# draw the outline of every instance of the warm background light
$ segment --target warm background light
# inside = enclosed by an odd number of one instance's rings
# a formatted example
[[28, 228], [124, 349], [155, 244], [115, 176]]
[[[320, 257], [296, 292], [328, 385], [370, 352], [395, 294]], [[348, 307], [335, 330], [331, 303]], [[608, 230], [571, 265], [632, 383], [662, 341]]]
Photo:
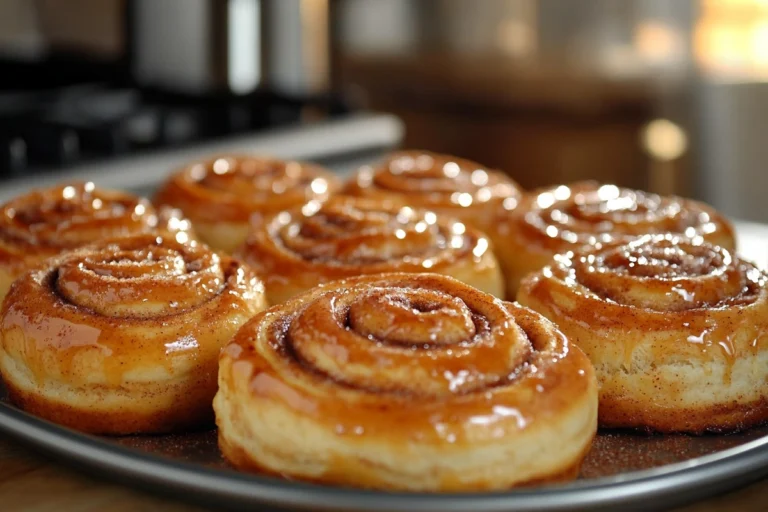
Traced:
[[645, 128], [642, 133], [642, 143], [648, 154], [657, 160], [664, 161], [670, 161], [681, 157], [685, 152], [688, 146], [688, 137], [681, 127], [671, 121], [664, 119], [657, 119], [650, 122]]
[[694, 31], [694, 49], [696, 61], [704, 71], [719, 78], [728, 79], [763, 80], [768, 79], [768, 0], [701, 0], [700, 5], [700, 15]]

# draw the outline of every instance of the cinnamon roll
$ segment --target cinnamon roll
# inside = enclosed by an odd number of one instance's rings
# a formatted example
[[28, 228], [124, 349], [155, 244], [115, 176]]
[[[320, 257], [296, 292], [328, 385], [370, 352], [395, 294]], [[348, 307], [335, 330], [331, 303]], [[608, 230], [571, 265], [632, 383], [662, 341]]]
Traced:
[[553, 324], [531, 310], [503, 301], [441, 274], [395, 274], [359, 277], [324, 285], [256, 316], [242, 328], [220, 355], [219, 390], [214, 401], [221, 451], [238, 468], [271, 472], [317, 482], [373, 488], [419, 491], [461, 491], [507, 488], [528, 483], [574, 477], [596, 431], [597, 391], [593, 370], [587, 358], [562, 335]]
[[498, 230], [504, 240], [496, 245], [496, 251], [507, 281], [507, 298], [514, 298], [519, 282], [527, 273], [543, 268], [555, 254], [567, 252], [584, 245], [611, 242], [627, 242], [640, 235], [669, 233], [683, 235], [690, 238], [700, 237], [709, 242], [732, 251], [735, 247], [734, 231], [730, 223], [719, 213], [709, 206], [696, 201], [675, 197], [664, 197], [649, 193], [590, 182], [581, 182], [568, 186], [561, 186], [533, 193], [524, 198], [519, 207], [498, 219]]
[[722, 247], [670, 235], [647, 235], [624, 245], [615, 243], [556, 256], [550, 265], [523, 280], [518, 297], [521, 304], [531, 307], [557, 324], [570, 340], [584, 350], [594, 364], [600, 385], [600, 425], [607, 427], [630, 427], [662, 432], [719, 432], [743, 429], [768, 420], [768, 293], [765, 274]]
[[12, 402], [31, 413], [78, 430], [102, 434], [157, 433], [189, 428], [212, 421], [212, 400], [215, 393], [219, 351], [241, 325], [265, 307], [262, 282], [248, 268], [232, 258], [221, 257], [196, 242], [180, 243], [175, 238], [152, 235], [136, 235], [66, 253], [21, 276], [12, 286], [0, 311], [0, 370]]
[[228, 156], [190, 164], [170, 177], [154, 198], [155, 203], [170, 205], [178, 208], [191, 219], [201, 240], [216, 249], [230, 253], [244, 241], [251, 223], [260, 223], [263, 218], [284, 210], [299, 206], [311, 200], [324, 200], [340, 186], [337, 178], [327, 170], [311, 164], [252, 156]]
[[396, 201], [406, 206], [422, 208], [453, 217], [487, 234], [495, 244], [502, 244], [495, 220], [500, 212], [516, 209], [521, 194], [519, 185], [501, 171], [489, 169], [479, 163], [453, 156], [420, 151], [403, 151], [392, 154], [379, 166], [362, 168], [344, 188], [344, 194]]
[[165, 208], [158, 211], [147, 201], [136, 196], [118, 191], [101, 189], [89, 182], [68, 184], [37, 190], [11, 200], [0, 207], [0, 303], [15, 279], [25, 271], [47, 259], [63, 252], [107, 238], [143, 233], [158, 232], [177, 236], [182, 242], [194, 237], [189, 221], [183, 219], [178, 211]]
[[432, 212], [393, 205], [386, 201], [338, 196], [323, 203], [310, 203], [299, 209], [282, 213], [255, 227], [244, 245], [235, 254], [252, 266], [265, 281], [267, 297], [270, 304], [280, 303], [321, 283], [358, 275], [398, 271], [413, 272], [431, 272], [449, 275], [499, 297], [503, 291], [503, 281], [488, 240], [484, 235], [460, 222]]

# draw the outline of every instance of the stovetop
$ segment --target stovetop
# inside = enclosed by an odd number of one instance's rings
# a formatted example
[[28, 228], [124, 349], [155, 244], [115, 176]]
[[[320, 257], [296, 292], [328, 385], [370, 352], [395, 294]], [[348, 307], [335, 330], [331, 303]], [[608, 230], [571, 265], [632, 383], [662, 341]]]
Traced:
[[335, 119], [347, 115], [347, 110], [337, 102], [323, 100], [315, 101], [297, 101], [262, 93], [244, 97], [223, 97], [191, 98], [157, 92], [143, 91], [133, 87], [92, 82], [61, 85], [48, 88], [0, 90], [0, 181], [32, 174], [60, 171], [79, 165], [109, 161], [126, 156], [199, 144], [244, 134], [259, 133], [272, 128], [302, 124], [308, 110], [322, 111], [325, 118]]

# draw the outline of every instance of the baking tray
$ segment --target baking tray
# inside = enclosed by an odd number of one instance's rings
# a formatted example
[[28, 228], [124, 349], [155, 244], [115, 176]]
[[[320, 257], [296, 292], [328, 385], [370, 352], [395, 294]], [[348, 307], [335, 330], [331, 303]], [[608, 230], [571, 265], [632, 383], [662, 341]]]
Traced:
[[[395, 511], [529, 511], [666, 509], [739, 487], [768, 476], [768, 426], [726, 436], [649, 435], [617, 431], [599, 433], [576, 481], [570, 483], [518, 489], [503, 492], [446, 494], [376, 492], [319, 485], [233, 471], [222, 458], [217, 446], [215, 429], [178, 435], [109, 438], [81, 434], [26, 414], [7, 403], [4, 389], [0, 385], [0, 431], [40, 451], [98, 475], [195, 503], [236, 510]], [[736, 223], [741, 254], [768, 269], [768, 226], [748, 223]], [[124, 188], [146, 193], [164, 177], [162, 172], [137, 173]], [[0, 202], [6, 194], [7, 190], [0, 190]]]
[[704, 498], [748, 484], [768, 475], [768, 427], [761, 427], [737, 435], [696, 437], [683, 435], [651, 436], [621, 432], [600, 432], [582, 468], [581, 477], [572, 483], [490, 493], [442, 494], [377, 492], [317, 485], [233, 471], [223, 459], [217, 447], [215, 430], [176, 435], [109, 438], [81, 434], [31, 416], [6, 403], [0, 398], [0, 431], [44, 453], [103, 477], [194, 503], [212, 506], [218, 510], [388, 512], [400, 511], [427, 512], [575, 511], [589, 509], [612, 510], [661, 510]]

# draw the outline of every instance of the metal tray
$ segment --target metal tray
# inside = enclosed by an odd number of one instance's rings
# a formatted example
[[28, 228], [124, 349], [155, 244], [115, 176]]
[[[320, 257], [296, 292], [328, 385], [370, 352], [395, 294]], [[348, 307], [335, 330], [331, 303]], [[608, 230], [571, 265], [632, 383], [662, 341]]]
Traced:
[[[590, 508], [632, 510], [665, 509], [703, 498], [753, 482], [768, 475], [768, 426], [729, 436], [647, 435], [615, 431], [599, 433], [576, 481], [566, 484], [519, 489], [503, 492], [459, 494], [392, 493], [325, 486], [237, 472], [228, 466], [218, 450], [215, 430], [176, 435], [111, 438], [85, 435], [55, 425], [22, 412], [6, 402], [4, 389], [0, 386], [0, 431], [43, 452], [101, 476], [201, 504], [235, 510], [409, 511], [547, 511], [580, 510]], [[740, 253], [768, 269], [768, 226], [738, 222]], [[144, 173], [134, 175], [124, 187], [147, 192], [163, 177], [162, 173], [147, 171], [143, 164]], [[289, 145], [279, 152], [287, 156], [292, 154]], [[396, 126], [385, 122], [388, 130], [394, 135]], [[9, 191], [0, 189], [0, 202]], [[116, 180], [130, 179], [124, 174]]]
[[111, 438], [85, 435], [63, 428], [27, 414], [6, 403], [0, 398], [0, 431], [42, 452], [100, 476], [195, 503], [233, 510], [296, 510], [361, 512], [426, 511], [434, 512], [571, 511], [598, 508], [602, 510], [660, 510], [683, 504], [748, 484], [768, 475], [768, 426], [729, 436], [652, 436], [619, 432], [600, 432], [583, 466], [579, 479], [569, 484], [489, 493], [454, 494], [390, 493], [324, 486], [236, 472], [221, 458], [214, 430], [178, 435]]

